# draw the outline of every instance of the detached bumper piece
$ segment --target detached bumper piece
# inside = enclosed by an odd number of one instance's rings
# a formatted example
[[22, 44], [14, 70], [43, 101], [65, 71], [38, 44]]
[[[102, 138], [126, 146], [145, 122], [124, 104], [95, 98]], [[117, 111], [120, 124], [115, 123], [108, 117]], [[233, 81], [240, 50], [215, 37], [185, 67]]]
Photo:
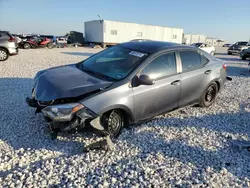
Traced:
[[89, 144], [89, 145], [84, 147], [83, 150], [83, 152], [89, 152], [91, 150], [106, 150], [104, 151], [112, 150], [114, 149], [114, 145], [112, 141], [109, 136], [106, 136], [106, 138], [102, 140], [98, 141], [94, 143]]

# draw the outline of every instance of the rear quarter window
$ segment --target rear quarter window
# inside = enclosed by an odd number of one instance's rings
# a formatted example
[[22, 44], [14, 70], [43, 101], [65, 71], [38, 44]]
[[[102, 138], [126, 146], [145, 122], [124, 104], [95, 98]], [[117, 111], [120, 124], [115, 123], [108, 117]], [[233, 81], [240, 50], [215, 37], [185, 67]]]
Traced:
[[206, 64], [208, 59], [203, 59], [206, 57], [201, 58], [201, 56], [198, 52], [194, 51], [179, 51], [180, 56], [182, 64], [182, 71], [185, 72], [197, 69], [202, 67], [204, 62]]

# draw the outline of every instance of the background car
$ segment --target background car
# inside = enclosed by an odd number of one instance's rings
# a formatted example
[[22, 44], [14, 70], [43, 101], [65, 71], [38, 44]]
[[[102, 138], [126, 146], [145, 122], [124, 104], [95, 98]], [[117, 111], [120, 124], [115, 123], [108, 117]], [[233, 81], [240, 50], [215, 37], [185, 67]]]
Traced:
[[194, 46], [203, 50], [212, 55], [214, 55], [216, 51], [214, 46], [211, 46], [205, 43], [194, 43], [190, 46]]
[[223, 47], [229, 47], [233, 44], [224, 44]]
[[5, 31], [0, 31], [0, 61], [4, 61], [8, 59], [9, 55], [14, 55], [18, 54], [18, 46], [16, 40], [9, 32]]
[[241, 60], [246, 60], [246, 58], [250, 58], [250, 47], [246, 49], [245, 49], [240, 52], [240, 57], [243, 59]]
[[26, 101], [29, 106], [36, 108], [36, 112], [42, 112], [51, 127], [55, 132], [72, 130], [78, 126], [84, 127], [89, 126], [102, 129], [112, 137], [116, 137], [121, 131], [124, 126], [133, 123], [138, 123], [152, 118], [157, 115], [162, 114], [192, 104], [198, 104], [203, 107], [207, 107], [214, 103], [217, 95], [222, 90], [227, 77], [226, 72], [226, 67], [224, 62], [214, 57], [202, 50], [188, 46], [172, 43], [153, 41], [143, 41], [139, 42], [129, 42], [120, 44], [106, 49], [76, 64], [62, 66], [40, 71], [36, 74], [32, 92], [32, 98], [27, 98]]
[[247, 41], [241, 41], [237, 42], [229, 47], [227, 51], [228, 55], [232, 55], [234, 53], [239, 53], [243, 50], [248, 48], [250, 45]]
[[52, 40], [53, 43], [56, 43], [57, 39], [56, 40], [56, 36], [52, 35], [41, 35], [39, 36], [43, 38], [47, 38], [51, 40]]

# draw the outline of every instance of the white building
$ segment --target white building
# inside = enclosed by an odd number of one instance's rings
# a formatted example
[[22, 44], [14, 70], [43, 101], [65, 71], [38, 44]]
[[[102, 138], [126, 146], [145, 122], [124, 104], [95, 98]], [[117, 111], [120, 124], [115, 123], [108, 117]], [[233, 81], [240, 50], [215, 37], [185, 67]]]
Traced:
[[206, 38], [206, 44], [213, 46], [223, 46], [225, 43], [225, 41], [217, 38]]
[[135, 39], [145, 39], [163, 41], [173, 42], [178, 43], [182, 43], [183, 29], [179, 28], [175, 28], [159, 26], [148, 25], [133, 23], [122, 22], [105, 20], [96, 20], [92, 21], [85, 22], [85, 38], [86, 42], [93, 43], [97, 43], [105, 45], [113, 45], [119, 43], [126, 42]]
[[182, 43], [189, 45], [195, 43], [205, 43], [206, 39], [206, 36], [205, 35], [191, 34], [184, 34], [183, 38], [183, 42]]

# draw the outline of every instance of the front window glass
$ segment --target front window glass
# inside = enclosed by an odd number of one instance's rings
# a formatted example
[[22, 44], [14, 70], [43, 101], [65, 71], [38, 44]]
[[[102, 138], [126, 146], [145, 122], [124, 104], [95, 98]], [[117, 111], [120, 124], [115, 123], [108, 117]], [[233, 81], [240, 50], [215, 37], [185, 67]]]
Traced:
[[148, 54], [137, 51], [130, 49], [124, 48], [119, 46], [116, 46], [109, 48], [93, 56], [92, 56], [81, 63], [79, 64], [79, 68], [84, 71], [99, 77], [106, 79], [116, 80], [120, 80], [124, 78], [130, 74], [148, 55]]
[[165, 54], [158, 57], [148, 64], [140, 74], [148, 75], [151, 79], [156, 79], [172, 75], [177, 73], [176, 60], [175, 53], [173, 52], [171, 53]]

